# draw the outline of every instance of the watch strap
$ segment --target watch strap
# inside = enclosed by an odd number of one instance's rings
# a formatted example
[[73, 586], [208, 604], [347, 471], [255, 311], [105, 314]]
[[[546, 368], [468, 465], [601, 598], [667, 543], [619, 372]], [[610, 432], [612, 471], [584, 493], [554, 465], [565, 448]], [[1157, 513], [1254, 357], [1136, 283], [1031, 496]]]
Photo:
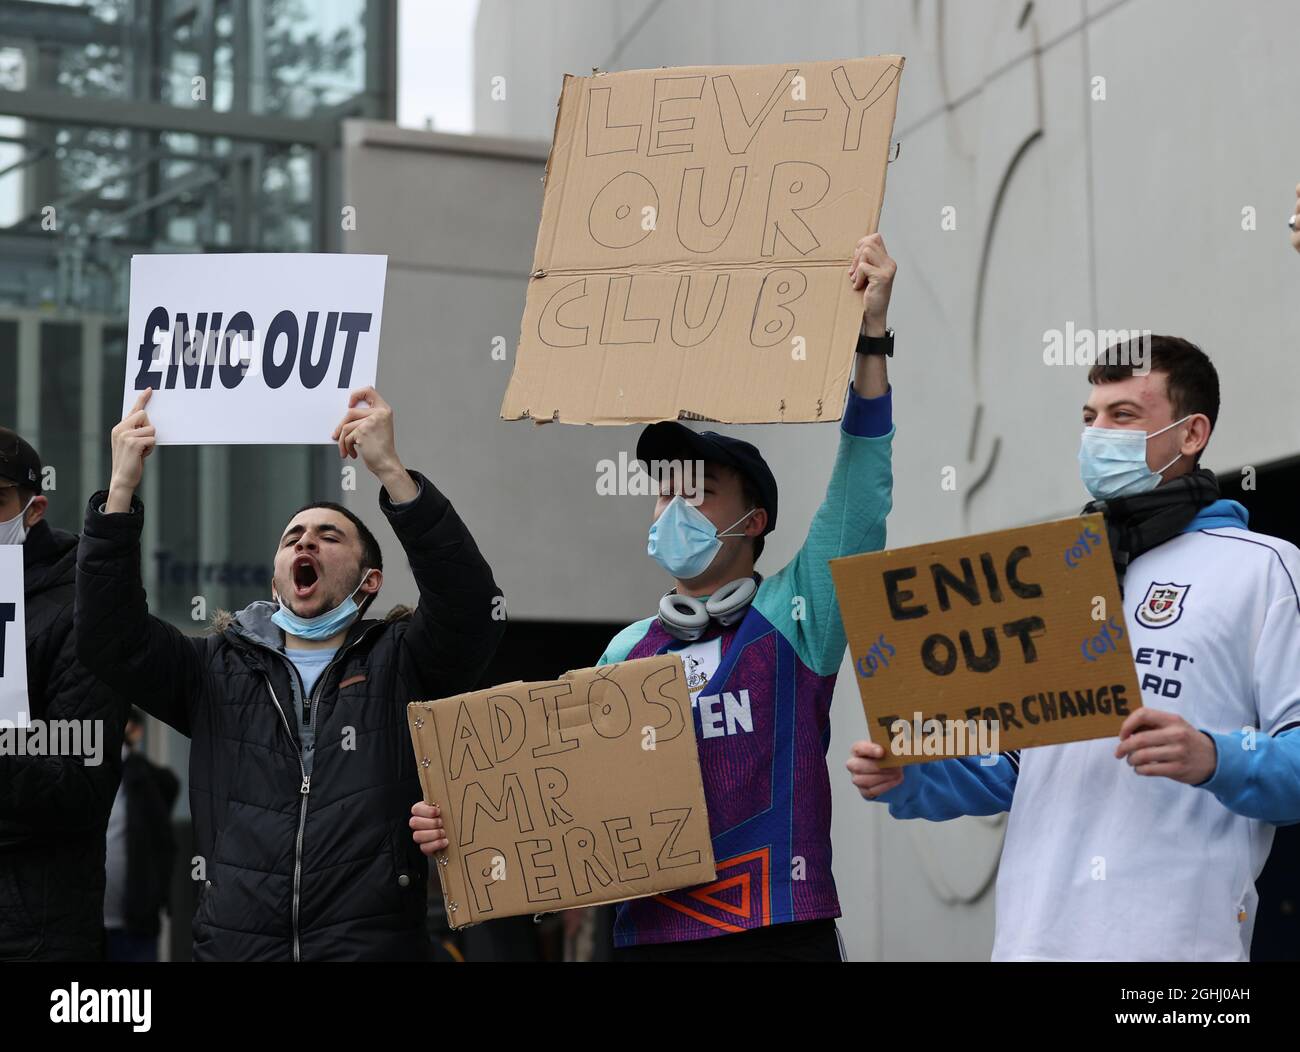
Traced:
[[893, 358], [894, 350], [894, 330], [888, 328], [884, 336], [874, 337], [868, 336], [860, 331], [856, 347], [856, 353], [868, 355], [882, 355]]

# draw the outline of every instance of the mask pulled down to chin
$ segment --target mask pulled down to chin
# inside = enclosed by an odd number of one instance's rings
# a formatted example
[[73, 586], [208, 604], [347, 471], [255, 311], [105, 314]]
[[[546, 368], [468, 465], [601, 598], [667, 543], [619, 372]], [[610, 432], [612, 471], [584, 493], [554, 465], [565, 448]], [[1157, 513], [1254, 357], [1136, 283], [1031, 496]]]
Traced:
[[330, 610], [311, 618], [302, 618], [287, 607], [277, 595], [273, 596], [279, 607], [271, 617], [271, 621], [283, 631], [296, 637], [316, 641], [328, 639], [346, 629], [361, 612], [354, 598], [368, 578], [371, 569], [364, 569], [362, 578], [356, 589], [339, 604]]

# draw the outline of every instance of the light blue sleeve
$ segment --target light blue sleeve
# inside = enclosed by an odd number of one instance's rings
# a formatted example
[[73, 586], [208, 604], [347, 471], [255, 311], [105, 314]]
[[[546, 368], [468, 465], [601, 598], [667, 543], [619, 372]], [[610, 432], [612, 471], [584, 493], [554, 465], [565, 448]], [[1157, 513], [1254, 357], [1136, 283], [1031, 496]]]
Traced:
[[1244, 816], [1280, 825], [1300, 823], [1300, 597], [1295, 582], [1300, 579], [1300, 561], [1294, 548], [1278, 543], [1276, 562], [1270, 562], [1269, 603], [1255, 646], [1252, 677], [1258, 728], [1255, 732], [1206, 733], [1215, 743], [1217, 756], [1215, 773], [1199, 787], [1211, 792], [1227, 809]]
[[634, 623], [619, 632], [611, 641], [604, 652], [596, 663], [597, 667], [625, 660], [632, 649], [645, 635], [655, 617], [649, 617]]
[[956, 758], [909, 765], [900, 785], [874, 799], [889, 805], [890, 816], [901, 819], [922, 818], [934, 821], [944, 821], [967, 815], [990, 815], [1010, 810], [1017, 778], [1018, 760], [1002, 753], [995, 764], [982, 767], [978, 756]]
[[1226, 807], [1237, 814], [1279, 825], [1300, 823], [1300, 730], [1293, 729], [1274, 737], [1259, 733], [1250, 740], [1240, 733], [1206, 733], [1215, 742], [1217, 755], [1216, 769], [1211, 778], [1197, 786], [1210, 792]]
[[802, 662], [820, 676], [837, 672], [847, 645], [828, 560], [844, 556], [880, 550], [885, 544], [885, 521], [892, 505], [892, 442], [894, 431], [890, 414], [891, 391], [877, 399], [863, 399], [850, 388], [849, 401], [840, 429], [839, 445], [826, 496], [814, 517], [807, 537], [792, 561], [774, 575], [764, 578], [754, 605], [792, 644]]

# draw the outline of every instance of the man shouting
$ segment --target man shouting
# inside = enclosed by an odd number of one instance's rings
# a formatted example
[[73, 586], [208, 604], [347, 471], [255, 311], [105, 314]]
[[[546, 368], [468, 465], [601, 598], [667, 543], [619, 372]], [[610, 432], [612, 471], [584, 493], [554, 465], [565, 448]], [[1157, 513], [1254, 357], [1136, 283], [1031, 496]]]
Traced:
[[134, 494], [156, 439], [146, 411], [148, 390], [113, 431], [110, 489], [91, 498], [78, 555], [76, 626], [78, 655], [89, 668], [144, 709], [192, 738], [189, 792], [203, 879], [193, 929], [196, 960], [416, 960], [425, 958], [426, 867], [405, 830], [407, 809], [420, 790], [405, 714], [408, 701], [457, 694], [474, 686], [498, 644], [505, 622], [494, 615], [501, 594], [474, 541], [448, 501], [426, 478], [403, 467], [395, 449], [393, 411], [372, 387], [351, 392], [348, 412], [333, 433], [342, 457], [359, 457], [383, 485], [378, 502], [405, 550], [420, 596], [413, 615], [385, 620], [362, 619], [383, 584], [380, 547], [363, 521], [338, 504], [317, 501], [294, 514], [277, 543], [270, 601], [259, 601], [220, 621], [212, 634], [192, 638], [149, 614], [140, 576], [140, 538], [145, 510]]

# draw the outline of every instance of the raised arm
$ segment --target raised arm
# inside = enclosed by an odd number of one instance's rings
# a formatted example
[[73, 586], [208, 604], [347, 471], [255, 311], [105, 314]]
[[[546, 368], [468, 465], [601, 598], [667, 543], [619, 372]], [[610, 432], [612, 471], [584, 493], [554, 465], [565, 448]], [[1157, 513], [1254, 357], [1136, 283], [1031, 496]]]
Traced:
[[[825, 498], [814, 516], [807, 538], [791, 562], [770, 579], [760, 598], [759, 610], [793, 643], [802, 660], [818, 674], [829, 675], [838, 669], [847, 645], [829, 564], [830, 559], [882, 549], [885, 543], [885, 520], [892, 506], [892, 400], [888, 385], [886, 357], [874, 354], [857, 354], [848, 400], [841, 423], [839, 445]], [[864, 289], [864, 312], [859, 334], [870, 339], [886, 335], [886, 314], [896, 267], [878, 233], [860, 240], [848, 276], [855, 289]]]
[[382, 485], [379, 504], [404, 549], [419, 592], [419, 601], [410, 621], [399, 626], [398, 671], [407, 693], [397, 699], [402, 706], [414, 698], [437, 698], [470, 690], [484, 671], [504, 633], [505, 621], [501, 592], [469, 532], [445, 496], [425, 476], [407, 470], [397, 456], [392, 408], [372, 387], [352, 392], [349, 411], [334, 433], [343, 457], [360, 457]]
[[505, 631], [502, 594], [467, 528], [447, 499], [421, 474], [410, 472], [420, 489], [416, 499], [401, 508], [393, 506], [386, 491], [381, 494], [381, 505], [405, 551], [419, 591], [419, 602], [398, 646], [399, 672], [414, 697], [440, 698], [473, 689], [493, 655]]
[[157, 441], [145, 409], [152, 390], [143, 391], [132, 409], [112, 431], [112, 474], [109, 489], [91, 496], [78, 549], [75, 612], [76, 655], [89, 671], [145, 711], [188, 735], [191, 727], [190, 706], [196, 696], [205, 641], [187, 636], [149, 613], [141, 576], [140, 540], [145, 509], [134, 493], [141, 479], [144, 459], [150, 455]]

